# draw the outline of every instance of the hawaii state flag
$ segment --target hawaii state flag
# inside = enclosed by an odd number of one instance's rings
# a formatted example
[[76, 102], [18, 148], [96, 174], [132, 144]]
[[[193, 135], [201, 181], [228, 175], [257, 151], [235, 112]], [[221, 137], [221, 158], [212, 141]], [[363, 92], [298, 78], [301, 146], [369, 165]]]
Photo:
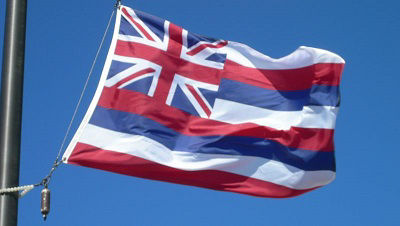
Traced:
[[112, 41], [97, 90], [86, 114], [64, 155], [64, 162], [137, 177], [265, 197], [288, 197], [298, 195], [330, 183], [335, 177], [335, 164], [333, 138], [334, 127], [339, 105], [339, 84], [345, 60], [336, 54], [320, 49], [302, 46], [289, 55], [278, 59], [271, 58], [241, 43], [202, 36], [188, 31], [166, 20], [121, 5], [117, 11], [116, 22]]

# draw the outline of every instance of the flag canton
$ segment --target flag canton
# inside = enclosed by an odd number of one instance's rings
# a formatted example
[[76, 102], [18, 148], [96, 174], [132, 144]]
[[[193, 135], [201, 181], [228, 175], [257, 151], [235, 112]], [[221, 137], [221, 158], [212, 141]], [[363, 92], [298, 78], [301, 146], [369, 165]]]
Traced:
[[227, 55], [223, 51], [223, 47], [227, 45], [228, 41], [201, 36], [187, 31], [167, 21], [145, 13], [127, 8], [122, 8], [120, 27], [116, 49], [106, 82], [106, 86], [143, 93], [165, 103], [170, 106], [178, 108], [191, 114], [205, 118], [210, 118], [220, 82], [220, 71], [223, 70]]

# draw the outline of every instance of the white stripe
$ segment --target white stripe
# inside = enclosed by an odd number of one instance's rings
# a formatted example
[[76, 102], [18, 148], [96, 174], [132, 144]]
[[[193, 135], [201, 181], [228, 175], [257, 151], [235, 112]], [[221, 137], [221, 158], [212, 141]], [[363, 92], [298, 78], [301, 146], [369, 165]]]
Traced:
[[214, 106], [210, 118], [215, 120], [233, 124], [236, 124], [249, 122], [264, 126], [266, 126], [277, 129], [286, 130], [293, 126], [307, 128], [315, 128], [334, 129], [338, 108], [330, 106], [305, 106], [302, 111], [278, 111], [266, 109], [244, 104], [216, 98]]
[[333, 63], [344, 64], [345, 62], [341, 57], [334, 53], [321, 49], [303, 46], [300, 47], [290, 54], [284, 57], [275, 59], [263, 54], [252, 48], [244, 44], [236, 42], [229, 41], [227, 46], [220, 49], [220, 52], [224, 52], [227, 53], [227, 59], [228, 59], [244, 66], [261, 69], [291, 69], [304, 67], [319, 63]]
[[190, 153], [186, 152], [174, 151], [155, 141], [145, 137], [117, 132], [89, 124], [88, 123], [80, 139], [80, 142], [107, 150], [123, 153], [135, 156], [167, 166], [183, 170], [191, 171], [204, 170], [216, 170], [228, 172], [270, 182], [287, 187], [300, 190], [312, 188], [330, 183], [335, 178], [335, 172], [325, 170], [317, 171], [305, 171], [283, 163], [258, 157], [246, 156], [238, 156], [217, 154]]
[[339, 108], [338, 107], [328, 106], [305, 106], [301, 114], [301, 118], [299, 122], [293, 126], [305, 128], [315, 128], [330, 129], [334, 129]]

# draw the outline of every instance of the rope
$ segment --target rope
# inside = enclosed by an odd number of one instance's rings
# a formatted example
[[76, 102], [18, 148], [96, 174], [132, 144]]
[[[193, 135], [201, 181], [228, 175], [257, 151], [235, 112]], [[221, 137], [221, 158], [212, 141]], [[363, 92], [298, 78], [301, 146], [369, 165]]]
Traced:
[[35, 187], [39, 185], [40, 184], [35, 184], [37, 185], [27, 185], [23, 186], [15, 187], [0, 189], [0, 194], [2, 195], [6, 193], [12, 193], [22, 191], [21, 193], [18, 193], [18, 197], [21, 198], [25, 195]]
[[57, 154], [57, 156], [49, 173], [42, 181], [41, 183], [45, 186], [49, 184], [51, 177], [57, 167], [61, 164], [64, 159], [60, 160], [59, 159], [67, 138], [71, 129], [72, 125], [74, 121], [78, 110], [84, 95], [91, 76], [98, 57], [102, 48], [103, 44], [109, 29], [113, 17], [115, 12], [115, 11], [113, 8], [113, 10], [108, 21], [106, 29], [104, 33], [101, 41], [96, 53], [95, 57], [93, 61], [88, 75], [84, 85], [78, 101], [74, 110], [73, 115], [70, 121], [66, 132]]
[[113, 10], [108, 21], [107, 26], [102, 38], [94, 59], [91, 66], [90, 70], [84, 85], [78, 101], [74, 110], [73, 115], [70, 121], [66, 132], [62, 142], [58, 151], [58, 153], [53, 165], [48, 175], [42, 180], [41, 184], [45, 185], [46, 186], [49, 184], [51, 177], [57, 167], [62, 163], [63, 159], [59, 160], [62, 151], [70, 131], [80, 105], [84, 95], [91, 76], [98, 57], [102, 48], [103, 44], [107, 34], [113, 17], [115, 12], [114, 8]]
[[90, 70], [83, 88], [81, 94], [77, 103], [72, 117], [70, 121], [65, 135], [59, 149], [58, 154], [56, 158], [55, 163], [59, 162], [58, 161], [64, 146], [69, 133], [73, 122], [75, 118], [80, 105], [85, 92], [89, 81], [91, 76], [98, 57], [108, 31], [113, 17], [115, 12], [115, 10], [113, 10], [108, 22], [106, 29], [104, 33], [100, 44], [97, 50], [97, 52], [91, 66]]
[[22, 192], [18, 193], [18, 197], [21, 198], [34, 188], [38, 186], [42, 186], [47, 187], [54, 172], [64, 159], [60, 160], [61, 153], [65, 144], [67, 138], [70, 131], [75, 118], [83, 97], [85, 93], [87, 86], [91, 76], [98, 57], [109, 29], [112, 19], [115, 13], [114, 9], [120, 6], [120, 0], [117, 1], [108, 21], [108, 23], [99, 46], [96, 53], [95, 57], [93, 61], [88, 75], [86, 81], [84, 85], [78, 101], [74, 110], [73, 115], [70, 121], [65, 135], [59, 148], [57, 156], [50, 171], [47, 176], [42, 179], [40, 183], [29, 185], [0, 189], [0, 195], [22, 191]]

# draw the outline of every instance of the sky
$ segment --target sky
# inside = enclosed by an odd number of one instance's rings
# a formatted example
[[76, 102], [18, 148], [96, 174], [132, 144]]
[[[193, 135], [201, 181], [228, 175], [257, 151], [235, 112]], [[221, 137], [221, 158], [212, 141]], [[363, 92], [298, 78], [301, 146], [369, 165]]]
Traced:
[[[341, 104], [335, 135], [337, 177], [331, 184], [298, 197], [285, 199], [260, 198], [232, 193], [135, 178], [83, 167], [63, 164], [55, 172], [50, 185], [52, 191], [51, 212], [44, 223], [40, 213], [40, 189], [33, 190], [19, 201], [19, 225], [85, 226], [94, 225], [292, 225], [400, 225], [398, 208], [400, 185], [398, 173], [400, 154], [395, 146], [400, 133], [398, 90], [399, 77], [398, 72], [400, 29], [399, 1], [338, 1], [250, 0], [246, 1], [226, 0], [213, 1], [205, 0], [200, 2], [172, 0], [166, 1], [134, 1], [122, 0], [123, 4], [168, 20], [198, 34], [244, 43], [272, 57], [277, 58], [287, 55], [302, 45], [326, 49], [338, 54], [346, 60], [341, 86]], [[20, 176], [20, 185], [37, 183], [48, 173], [56, 156], [113, 7], [114, 1], [80, 1], [76, 0], [62, 1], [41, 0], [28, 2], [23, 118]], [[97, 63], [86, 95], [73, 127], [74, 131], [83, 115], [94, 91], [110, 41], [109, 34]], [[6, 1], [0, 1], [0, 40], [3, 44], [5, 8]]]

